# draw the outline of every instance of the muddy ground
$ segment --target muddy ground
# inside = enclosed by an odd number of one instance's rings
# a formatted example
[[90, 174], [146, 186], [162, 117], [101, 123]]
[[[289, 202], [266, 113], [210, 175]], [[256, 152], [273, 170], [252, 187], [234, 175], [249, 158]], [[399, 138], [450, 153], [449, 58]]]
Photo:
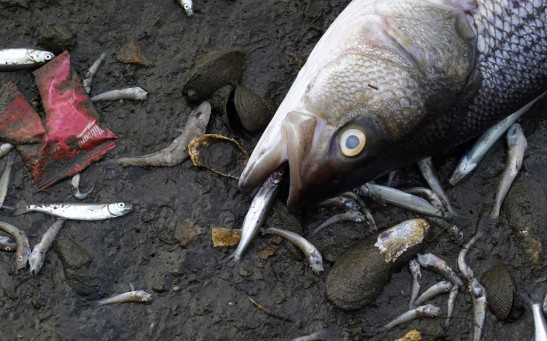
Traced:
[[[410, 276], [405, 267], [394, 274], [374, 305], [350, 312], [335, 309], [325, 298], [325, 278], [336, 259], [352, 242], [367, 237], [366, 227], [355, 224], [337, 224], [313, 239], [325, 258], [325, 272], [317, 276], [283, 244], [273, 245], [267, 237], [258, 237], [240, 263], [232, 268], [221, 262], [234, 248], [213, 248], [210, 235], [211, 226], [240, 227], [251, 199], [237, 191], [237, 181], [194, 167], [189, 160], [173, 168], [124, 168], [111, 162], [112, 158], [149, 153], [167, 146], [178, 134], [192, 108], [181, 94], [181, 79], [201, 54], [216, 48], [239, 48], [249, 53], [242, 83], [278, 105], [312, 47], [349, 0], [309, 1], [195, 0], [195, 16], [188, 18], [175, 1], [128, 1], [0, 0], [0, 47], [36, 47], [38, 33], [44, 26], [58, 22], [69, 26], [76, 35], [76, 44], [71, 50], [74, 67], [81, 76], [103, 50], [109, 53], [93, 83], [92, 93], [139, 85], [151, 94], [146, 102], [97, 103], [102, 122], [120, 137], [117, 147], [104, 159], [82, 172], [83, 187], [97, 185], [89, 203], [126, 201], [136, 204], [134, 212], [124, 217], [102, 222], [67, 222], [39, 275], [33, 277], [26, 271], [16, 272], [14, 253], [0, 253], [0, 340], [31, 340], [52, 331], [63, 340], [287, 340], [328, 327], [334, 332], [332, 340], [394, 339], [413, 327], [420, 330], [425, 340], [469, 340], [472, 327], [472, 307], [469, 295], [460, 293], [451, 325], [444, 330], [440, 319], [420, 320], [396, 328], [386, 336], [373, 334], [376, 329], [405, 310], [410, 292]], [[546, 278], [545, 252], [530, 256], [517, 231], [520, 225], [530, 229], [530, 234], [545, 246], [545, 201], [547, 157], [547, 125], [544, 106], [524, 122], [529, 144], [517, 194], [510, 192], [497, 231], [471, 251], [467, 258], [479, 276], [499, 259], [507, 265], [520, 291], [533, 292]], [[505, 143], [500, 141], [469, 180], [447, 192], [461, 215], [466, 241], [473, 234], [478, 217], [490, 207], [505, 160]], [[71, 202], [69, 181], [64, 181], [46, 191], [38, 193], [21, 161], [17, 158], [6, 202]], [[532, 315], [528, 309], [516, 322], [500, 322], [488, 311], [484, 335], [485, 340], [531, 340], [533, 331]], [[54, 220], [48, 216], [34, 212], [15, 218], [0, 212], [1, 219], [25, 230], [34, 246]], [[154, 300], [150, 305], [130, 304], [96, 307], [93, 301], [130, 290], [130, 283], [154, 295]], [[128, 38], [135, 38], [152, 64], [148, 67], [123, 64], [115, 60], [115, 52]], [[454, 269], [460, 248], [441, 232], [436, 230], [427, 250], [445, 259]], [[369, 203], [379, 228], [385, 228], [415, 215], [396, 208]], [[0, 82], [13, 81], [28, 99], [39, 96], [31, 72], [0, 73]], [[207, 131], [236, 138], [251, 152], [259, 137], [232, 132], [223, 125], [221, 117], [213, 116]], [[442, 180], [446, 181], [465, 147], [434, 159]], [[316, 208], [300, 215], [304, 229], [311, 229], [336, 211]], [[398, 172], [397, 185], [402, 188], [424, 184], [414, 166]], [[424, 270], [422, 289], [439, 279], [437, 275]], [[259, 259], [258, 253], [271, 246], [276, 253], [266, 260]], [[434, 300], [446, 315], [446, 296]], [[275, 317], [255, 307], [249, 298], [275, 313]]]

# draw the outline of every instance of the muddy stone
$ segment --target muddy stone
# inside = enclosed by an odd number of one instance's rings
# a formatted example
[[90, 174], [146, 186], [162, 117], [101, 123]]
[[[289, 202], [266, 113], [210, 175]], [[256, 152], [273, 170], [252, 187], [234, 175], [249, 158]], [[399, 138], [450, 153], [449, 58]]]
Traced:
[[53, 24], [44, 27], [40, 30], [37, 39], [38, 44], [56, 54], [60, 53], [64, 50], [71, 50], [75, 47], [76, 41], [76, 37], [74, 32], [68, 25], [64, 24]]
[[130, 38], [120, 47], [116, 53], [116, 59], [123, 63], [132, 64], [145, 67], [149, 67], [150, 63], [143, 53], [138, 43], [134, 38]]

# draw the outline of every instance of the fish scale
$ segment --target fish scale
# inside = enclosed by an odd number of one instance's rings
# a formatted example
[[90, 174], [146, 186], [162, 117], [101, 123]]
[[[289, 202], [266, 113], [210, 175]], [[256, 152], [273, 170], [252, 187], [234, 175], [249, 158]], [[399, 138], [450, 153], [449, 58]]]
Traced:
[[[419, 160], [445, 151], [449, 148], [475, 137], [498, 121], [519, 109], [545, 91], [547, 70], [546, 5], [541, 1], [448, 0], [444, 1], [410, 0], [353, 0], [320, 39], [254, 150], [239, 182], [240, 190], [253, 193], [273, 171], [287, 161], [290, 171], [289, 206], [294, 209], [312, 205]], [[361, 151], [347, 154], [342, 139], [347, 131], [363, 132]]]

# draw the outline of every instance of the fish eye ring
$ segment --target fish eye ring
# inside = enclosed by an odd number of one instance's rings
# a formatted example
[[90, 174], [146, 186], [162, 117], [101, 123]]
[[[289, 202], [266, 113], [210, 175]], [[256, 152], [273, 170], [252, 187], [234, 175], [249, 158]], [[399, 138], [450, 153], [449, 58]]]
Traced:
[[366, 138], [365, 133], [361, 130], [355, 128], [351, 128], [344, 131], [341, 136], [340, 143], [340, 148], [343, 154], [347, 157], [354, 157], [360, 154], [360, 152], [364, 149], [366, 142]]
[[44, 58], [46, 59], [44, 60], [50, 60], [54, 57], [52, 56], [54, 55], [47, 53]]

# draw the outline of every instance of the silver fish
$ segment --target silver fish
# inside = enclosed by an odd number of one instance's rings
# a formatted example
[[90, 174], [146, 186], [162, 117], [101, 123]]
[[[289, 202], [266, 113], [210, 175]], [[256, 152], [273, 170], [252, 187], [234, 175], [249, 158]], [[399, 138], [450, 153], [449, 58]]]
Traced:
[[116, 159], [115, 161], [123, 166], [174, 166], [189, 158], [188, 151], [188, 144], [196, 137], [204, 134], [211, 115], [211, 107], [208, 102], [204, 102], [190, 113], [183, 131], [180, 136], [175, 139], [169, 146], [159, 151], [139, 157], [133, 157]]
[[366, 221], [366, 217], [362, 213], [358, 211], [351, 211], [340, 214], [331, 217], [311, 231], [309, 234], [310, 237], [314, 236], [326, 227], [339, 222], [348, 222], [363, 223]]
[[450, 282], [446, 281], [440, 281], [428, 289], [418, 297], [414, 303], [414, 305], [419, 306], [437, 296], [441, 294], [449, 293], [453, 285]]
[[106, 56], [106, 53], [102, 53], [98, 59], [92, 64], [86, 73], [85, 76], [84, 81], [83, 79], [82, 84], [84, 88], [87, 93], [90, 93], [91, 89], [92, 81], [94, 76], [97, 72], [99, 68], [99, 67]]
[[470, 290], [472, 295], [473, 301], [473, 326], [474, 324], [472, 341], [480, 341], [483, 329], [485, 319], [486, 315], [486, 308], [487, 304], [486, 291], [482, 285], [474, 278], [470, 286]]
[[132, 289], [132, 291], [120, 294], [98, 301], [97, 304], [99, 306], [111, 304], [115, 304], [131, 302], [143, 303], [147, 304], [152, 302], [153, 298], [152, 295], [142, 290], [136, 290], [136, 291]]
[[270, 207], [272, 204], [279, 189], [279, 185], [283, 179], [284, 171], [282, 168], [274, 172], [266, 181], [256, 194], [244, 219], [242, 228], [240, 241], [236, 250], [228, 259], [234, 259], [237, 263], [258, 231], [264, 220]]
[[73, 195], [76, 198], [80, 200], [84, 200], [85, 199], [91, 194], [94, 189], [95, 185], [92, 185], [90, 189], [86, 192], [80, 192], [79, 186], [80, 182], [80, 173], [78, 173], [73, 176], [71, 180], [71, 184], [74, 190]]
[[420, 280], [422, 275], [421, 273], [421, 269], [419, 263], [414, 259], [409, 262], [409, 270], [411, 274], [412, 278], [412, 282], [411, 293], [409, 304], [409, 308], [412, 308], [417, 297], [420, 289], [419, 278]]
[[55, 222], [46, 232], [42, 237], [40, 243], [36, 244], [33, 249], [30, 255], [28, 260], [29, 262], [30, 272], [35, 275], [39, 272], [44, 263], [45, 257], [46, 254], [64, 224], [65, 220], [61, 219]]
[[387, 324], [383, 326], [383, 330], [388, 330], [402, 323], [408, 322], [418, 318], [429, 317], [438, 317], [440, 314], [440, 308], [429, 304], [428, 305], [420, 306], [414, 309], [408, 311], [402, 314]]
[[454, 209], [451, 204], [449, 199], [442, 186], [434, 169], [432, 162], [432, 157], [427, 158], [419, 161], [418, 166], [422, 175], [428, 184], [431, 189], [436, 193], [442, 202], [444, 207], [452, 217], [457, 215]]
[[543, 303], [543, 311], [546, 316], [547, 316], [547, 295], [546, 293]]
[[14, 149], [14, 146], [10, 143], [2, 143], [0, 146], [0, 158], [2, 158], [7, 155], [10, 151]]
[[437, 194], [435, 192], [428, 188], [422, 187], [411, 187], [413, 188], [406, 189], [405, 192], [414, 195], [419, 195], [426, 198], [429, 203], [433, 206], [438, 209], [443, 209], [443, 204], [441, 200]]
[[8, 156], [1, 176], [0, 177], [0, 206], [3, 205], [5, 198], [6, 197], [9, 185], [9, 181], [13, 164], [13, 156], [11, 155], [9, 156]]
[[1, 251], [10, 252], [15, 252], [16, 250], [16, 243], [11, 237], [7, 236], [0, 236], [0, 249]]
[[179, 2], [185, 11], [188, 17], [193, 15], [193, 4], [192, 0], [179, 0]]
[[127, 100], [143, 101], [148, 99], [148, 94], [145, 90], [140, 87], [133, 87], [129, 88], [117, 90], [113, 90], [93, 96], [91, 99], [93, 102], [100, 101]]
[[435, 155], [479, 135], [498, 121], [516, 111], [545, 91], [547, 76], [544, 57], [547, 53], [545, 1], [494, 1], [353, 0], [331, 25], [316, 45], [256, 146], [239, 181], [240, 191], [251, 193], [281, 164], [288, 163], [290, 178], [288, 204], [289, 208], [305, 208], [426, 157]]
[[317, 273], [318, 273], [324, 270], [323, 266], [322, 257], [320, 253], [317, 248], [303, 237], [293, 232], [279, 229], [275, 228], [267, 228], [262, 230], [263, 233], [275, 234], [283, 237], [288, 240], [299, 248], [303, 252], [307, 259], [312, 269]]
[[516, 112], [510, 115], [489, 129], [477, 139], [477, 141], [469, 151], [463, 157], [448, 182], [453, 186], [455, 185], [473, 171], [486, 154], [502, 135], [526, 112], [539, 100], [545, 96], [547, 92], [545, 92]]
[[450, 324], [450, 319], [451, 319], [455, 304], [457, 295], [458, 295], [460, 287], [458, 285], [454, 285], [451, 290], [449, 296], [447, 303], [447, 316], [445, 322], [445, 326], [447, 329]]
[[434, 255], [430, 253], [426, 254], [418, 254], [417, 259], [418, 263], [423, 267], [432, 271], [435, 271], [455, 285], [462, 286], [463, 284], [462, 280], [458, 277], [454, 271], [449, 267], [445, 261]]
[[36, 68], [37, 67], [55, 58], [55, 54], [50, 52], [36, 49], [16, 48], [14, 49], [4, 49], [0, 50], [0, 71], [12, 71]]
[[527, 142], [521, 127], [519, 124], [515, 123], [509, 129], [507, 133], [507, 143], [509, 148], [506, 165], [505, 169], [497, 189], [494, 206], [491, 214], [495, 217], [499, 217], [501, 205], [510, 187], [518, 174], [521, 167], [525, 151], [527, 147]]
[[23, 231], [10, 224], [4, 222], [0, 222], [0, 230], [2, 230], [14, 238], [17, 246], [16, 251], [16, 269], [18, 270], [26, 267], [29, 255], [31, 254], [31, 250], [30, 245], [28, 238]]
[[383, 203], [387, 203], [410, 210], [414, 212], [430, 216], [447, 219], [452, 217], [450, 217], [449, 213], [435, 207], [424, 199], [397, 189], [385, 186], [369, 183], [361, 186], [356, 190], [359, 195], [369, 197], [378, 202]]
[[16, 205], [15, 209], [11, 214], [15, 216], [34, 211], [44, 213], [64, 219], [69, 220], [79, 220], [92, 221], [109, 219], [123, 216], [131, 212], [134, 204], [123, 202], [108, 204], [94, 204], [72, 203], [67, 204], [63, 203], [47, 204], [37, 205], [21, 202]]
[[541, 303], [536, 303], [532, 305], [532, 309], [534, 321], [534, 341], [547, 341], [547, 325], [544, 317], [541, 311]]
[[323, 329], [309, 335], [298, 337], [290, 340], [293, 341], [316, 341], [331, 340], [332, 335], [330, 334], [333, 334], [331, 330], [327, 329]]

